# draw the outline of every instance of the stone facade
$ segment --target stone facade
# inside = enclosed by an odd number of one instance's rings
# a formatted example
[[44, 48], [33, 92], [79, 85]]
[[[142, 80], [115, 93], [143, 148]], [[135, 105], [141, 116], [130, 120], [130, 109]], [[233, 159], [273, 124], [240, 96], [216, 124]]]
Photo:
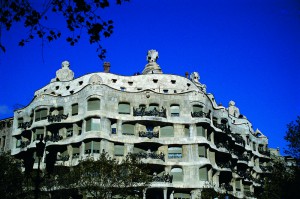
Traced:
[[69, 68], [69, 62], [64, 62], [62, 70], [67, 71], [53, 79], [50, 84], [36, 91], [30, 104], [14, 113], [11, 146], [11, 154], [19, 158], [35, 157], [35, 149], [37, 141], [41, 139], [46, 140], [46, 148], [57, 155], [57, 164], [68, 166], [76, 165], [80, 159], [89, 157], [98, 158], [101, 151], [106, 150], [112, 157], [121, 158], [130, 153], [138, 153], [142, 160], [151, 165], [153, 176], [153, 182], [144, 194], [144, 198], [161, 198], [165, 199], [186, 198], [200, 198], [202, 189], [213, 188], [218, 192], [227, 193], [239, 198], [247, 197], [252, 198], [254, 193], [262, 184], [261, 180], [268, 171], [269, 154], [268, 145], [268, 139], [258, 130], [254, 131], [248, 119], [240, 114], [238, 109], [232, 100], [227, 108], [217, 105], [213, 95], [206, 92], [206, 86], [200, 83], [198, 73], [192, 73], [191, 78], [174, 75], [162, 74], [160, 67], [156, 63], [158, 56], [152, 50], [147, 57], [148, 62], [142, 75], [124, 76], [109, 73], [109, 71], [88, 74], [73, 80], [73, 73]]
[[11, 148], [11, 138], [12, 132], [13, 118], [8, 118], [6, 119], [0, 120], [0, 154], [2, 153], [9, 152]]

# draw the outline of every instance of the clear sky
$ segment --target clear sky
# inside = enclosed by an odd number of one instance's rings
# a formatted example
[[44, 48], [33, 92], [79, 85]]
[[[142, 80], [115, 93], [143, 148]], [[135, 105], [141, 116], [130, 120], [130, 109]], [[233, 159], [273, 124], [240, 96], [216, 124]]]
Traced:
[[[129, 75], [142, 71], [146, 63], [146, 54], [148, 49], [156, 49], [159, 53], [158, 63], [161, 67], [164, 73], [182, 75], [186, 72], [199, 72], [201, 78], [200, 82], [207, 85], [207, 92], [214, 94], [216, 101], [227, 107], [230, 100], [234, 100], [241, 113], [247, 117], [253, 125], [255, 131], [256, 127], [269, 137], [269, 147], [280, 147], [282, 151], [286, 144], [283, 138], [286, 130], [286, 124], [296, 119], [300, 112], [300, 2], [296, 0], [202, 0], [132, 0], [120, 6], [112, 6], [103, 12], [104, 19], [113, 19], [115, 28], [113, 34], [110, 38], [103, 40], [103, 44], [107, 51], [106, 61], [111, 62], [111, 72], [116, 74]], [[49, 83], [65, 59], [69, 61], [76, 78], [87, 73], [103, 71], [102, 61], [98, 59], [95, 46], [89, 45], [87, 36], [83, 33], [81, 41], [74, 47], [70, 47], [65, 41], [65, 37], [52, 43], [46, 43], [42, 49], [41, 40], [35, 40], [24, 47], [18, 47], [18, 43], [27, 31], [21, 25], [17, 25], [9, 32], [2, 32], [2, 41], [6, 48], [6, 54], [0, 53], [0, 119], [13, 116], [13, 108], [15, 104], [28, 105], [33, 98], [34, 92]], [[61, 18], [55, 17], [50, 25], [59, 27], [64, 34], [64, 23]], [[31, 0], [39, 7], [38, 0]]]

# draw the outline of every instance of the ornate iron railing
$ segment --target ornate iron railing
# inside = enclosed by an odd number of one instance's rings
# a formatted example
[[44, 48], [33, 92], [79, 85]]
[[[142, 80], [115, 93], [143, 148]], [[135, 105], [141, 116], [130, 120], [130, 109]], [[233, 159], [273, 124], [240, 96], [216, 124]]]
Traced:
[[231, 162], [229, 161], [227, 162], [218, 162], [217, 165], [221, 168], [231, 168], [232, 166], [231, 167]]
[[244, 144], [244, 140], [241, 135], [236, 134], [232, 134], [232, 135], [235, 139], [236, 142], [243, 145]]
[[142, 107], [138, 108], [133, 108], [133, 116], [151, 116], [162, 117], [166, 118], [166, 110], [163, 106], [161, 110], [162, 111], [160, 111], [155, 108], [151, 110], [146, 110], [146, 108], [145, 107]]
[[206, 118], [210, 118], [211, 110], [210, 112], [210, 109], [208, 113], [206, 113], [202, 111], [195, 112], [191, 112], [191, 116], [193, 117]]
[[61, 122], [64, 118], [64, 120], [68, 118], [68, 113], [67, 115], [63, 114], [59, 114], [57, 115], [49, 115], [47, 116], [48, 120], [48, 122], [52, 122], [50, 123], [55, 122]]
[[70, 156], [68, 155], [60, 155], [57, 159], [57, 161], [64, 161], [62, 162], [68, 161]]
[[164, 161], [165, 159], [165, 154], [161, 152], [162, 153], [157, 154], [156, 152], [140, 152], [135, 155], [139, 158], [144, 158], [148, 159], [146, 158], [156, 159], [160, 159]]
[[162, 175], [163, 176], [158, 176], [155, 172], [153, 175], [153, 182], [165, 182], [172, 183], [173, 177], [173, 176], [169, 174], [164, 172]]
[[139, 137], [146, 137], [150, 139], [154, 137], [157, 138], [159, 137], [159, 131], [145, 131], [147, 132], [143, 131], [140, 131], [139, 133]]
[[45, 138], [46, 143], [48, 141], [57, 142], [63, 139], [63, 137], [59, 135], [50, 135], [52, 136], [47, 135]]
[[22, 122], [24, 123], [20, 123], [18, 126], [18, 128], [21, 128], [25, 129], [30, 128], [30, 127], [32, 124], [32, 122]]
[[21, 141], [20, 146], [20, 148], [24, 148], [28, 146], [31, 142], [29, 141]]
[[219, 148], [224, 148], [228, 150], [229, 151], [230, 150], [229, 143], [227, 142], [218, 142], [220, 143], [216, 143], [216, 146]]

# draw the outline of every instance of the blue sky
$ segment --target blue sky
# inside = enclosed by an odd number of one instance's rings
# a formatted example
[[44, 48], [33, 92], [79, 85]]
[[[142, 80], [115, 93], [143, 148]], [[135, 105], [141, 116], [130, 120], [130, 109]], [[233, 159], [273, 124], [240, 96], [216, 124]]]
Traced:
[[[146, 54], [148, 49], [156, 49], [160, 53], [158, 62], [164, 73], [182, 75], [186, 72], [199, 72], [201, 83], [207, 84], [207, 92], [214, 94], [217, 102], [227, 107], [230, 100], [234, 100], [241, 112], [252, 122], [254, 129], [259, 128], [269, 139], [269, 147], [285, 148], [286, 144], [283, 138], [286, 130], [286, 124], [296, 119], [300, 112], [300, 2], [296, 0], [243, 0], [206, 0], [131, 0], [131, 2], [118, 6], [113, 5], [102, 13], [103, 18], [114, 20], [114, 33], [110, 38], [103, 40], [103, 45], [107, 50], [107, 56], [105, 60], [111, 62], [111, 72], [123, 75], [130, 75], [142, 71], [146, 63]], [[97, 58], [96, 47], [88, 43], [88, 38], [83, 33], [81, 40], [75, 47], [71, 47], [65, 41], [64, 24], [61, 18], [55, 16], [49, 25], [59, 27], [63, 34], [61, 39], [51, 43], [45, 43], [43, 48], [40, 40], [35, 40], [24, 47], [18, 47], [18, 43], [27, 31], [20, 25], [14, 26], [10, 32], [2, 32], [2, 41], [6, 48], [6, 54], [0, 53], [0, 66], [1, 70], [0, 87], [0, 119], [13, 116], [13, 108], [15, 104], [27, 105], [32, 99], [35, 91], [49, 83], [64, 60], [69, 60], [76, 77], [89, 73], [102, 71], [102, 61]], [[34, 1], [36, 7], [39, 1]]]

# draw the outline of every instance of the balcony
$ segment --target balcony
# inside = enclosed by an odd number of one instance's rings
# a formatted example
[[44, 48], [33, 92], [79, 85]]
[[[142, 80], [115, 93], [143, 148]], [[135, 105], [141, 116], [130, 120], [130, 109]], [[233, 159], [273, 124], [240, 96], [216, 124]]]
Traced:
[[154, 137], [157, 138], [159, 137], [159, 131], [140, 131], [139, 133], [139, 137], [146, 137], [150, 139]]
[[47, 116], [49, 124], [50, 123], [57, 122], [62, 122], [60, 121], [64, 120], [68, 118], [68, 113], [67, 115], [63, 114], [59, 114], [57, 115], [49, 115]]
[[46, 143], [48, 141], [57, 142], [63, 139], [63, 137], [59, 135], [50, 135], [52, 136], [47, 135], [45, 138]]
[[59, 155], [57, 159], [57, 161], [63, 161], [64, 162], [69, 160], [69, 155]]
[[32, 126], [32, 121], [30, 122], [24, 122], [19, 124], [18, 127], [19, 128], [25, 129], [30, 128], [31, 124]]
[[231, 162], [229, 161], [227, 162], [219, 162], [217, 163], [218, 167], [222, 168], [226, 168], [231, 169], [232, 167]]
[[270, 156], [270, 151], [268, 149], [267, 151], [261, 150], [259, 148], [258, 152], [263, 155], [268, 156]]
[[148, 152], [140, 152], [135, 155], [139, 158], [143, 158], [147, 159], [148, 158], [155, 159], [159, 159], [163, 161], [165, 160], [165, 156], [164, 153], [160, 152], [158, 155], [156, 152], [146, 151]]
[[228, 141], [224, 142], [222, 142], [216, 143], [217, 148], [224, 148], [229, 151], [230, 149]]
[[204, 111], [200, 111], [196, 112], [191, 112], [191, 116], [197, 118], [206, 118], [210, 119], [210, 117], [211, 111], [207, 112], [209, 113], [202, 112]]
[[261, 165], [260, 167], [263, 172], [271, 172], [272, 171], [272, 167], [270, 166], [263, 166]]
[[155, 108], [151, 110], [146, 110], [146, 107], [142, 107], [138, 108], [133, 108], [133, 116], [149, 116], [162, 117], [166, 118], [166, 109], [162, 107], [162, 109], [160, 111]]
[[31, 142], [29, 141], [21, 141], [20, 144], [20, 148], [24, 148], [28, 146]]
[[244, 140], [241, 135], [236, 134], [232, 134], [232, 135], [235, 139], [236, 143], [243, 145], [244, 145]]
[[173, 176], [167, 173], [163, 172], [162, 176], [158, 176], [155, 172], [153, 175], [153, 182], [163, 182], [172, 183], [173, 177]]

